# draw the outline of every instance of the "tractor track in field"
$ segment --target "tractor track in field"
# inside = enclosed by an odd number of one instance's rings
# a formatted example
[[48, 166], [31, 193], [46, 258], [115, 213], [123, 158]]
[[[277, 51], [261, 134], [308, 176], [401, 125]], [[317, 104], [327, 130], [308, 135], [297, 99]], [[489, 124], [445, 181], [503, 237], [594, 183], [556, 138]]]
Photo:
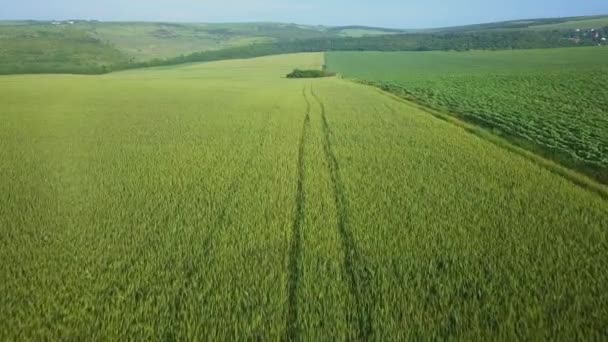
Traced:
[[292, 238], [290, 243], [288, 273], [289, 273], [288, 286], [288, 301], [286, 329], [286, 341], [295, 341], [299, 340], [298, 312], [298, 290], [301, 277], [302, 232], [305, 216], [305, 202], [304, 179], [305, 166], [304, 162], [305, 154], [305, 148], [308, 132], [310, 128], [311, 103], [306, 93], [306, 88], [304, 87], [302, 93], [306, 103], [306, 110], [299, 143], [297, 173], [296, 212], [292, 226]]
[[362, 256], [356, 245], [354, 237], [349, 227], [348, 204], [346, 194], [339, 170], [339, 164], [337, 160], [331, 140], [332, 132], [327, 120], [325, 105], [316, 94], [311, 86], [310, 93], [321, 109], [322, 131], [324, 140], [323, 146], [329, 169], [331, 181], [333, 185], [333, 192], [335, 204], [338, 216], [338, 228], [344, 253], [345, 270], [349, 280], [349, 289], [354, 299], [357, 310], [355, 320], [358, 327], [358, 338], [363, 341], [368, 341], [373, 339], [374, 333], [372, 321], [373, 299], [371, 280], [370, 273]]

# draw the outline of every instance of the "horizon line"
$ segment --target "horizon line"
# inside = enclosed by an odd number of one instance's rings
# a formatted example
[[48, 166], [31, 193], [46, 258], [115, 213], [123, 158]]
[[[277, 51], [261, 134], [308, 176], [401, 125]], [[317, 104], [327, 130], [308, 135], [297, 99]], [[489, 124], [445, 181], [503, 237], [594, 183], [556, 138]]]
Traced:
[[452, 28], [490, 24], [496, 24], [513, 22], [525, 20], [569, 19], [588, 18], [599, 18], [608, 17], [608, 13], [604, 14], [596, 14], [569, 16], [543, 17], [532, 18], [528, 17], [524, 17], [498, 21], [479, 22], [447, 26], [408, 27], [380, 26], [360, 24], [342, 24], [338, 25], [318, 24], [303, 24], [294, 22], [270, 21], [199, 21], [167, 21], [151, 19], [152, 20], [113, 20], [91, 19], [74, 18], [62, 19], [0, 19], [0, 22], [53, 22], [78, 21], [108, 23], [146, 23], [169, 24], [214, 24], [218, 25], [223, 24], [275, 24], [333, 28], [348, 27], [352, 26], [357, 27], [362, 27], [376, 29], [389, 29], [406, 31], [409, 30], [424, 30]]

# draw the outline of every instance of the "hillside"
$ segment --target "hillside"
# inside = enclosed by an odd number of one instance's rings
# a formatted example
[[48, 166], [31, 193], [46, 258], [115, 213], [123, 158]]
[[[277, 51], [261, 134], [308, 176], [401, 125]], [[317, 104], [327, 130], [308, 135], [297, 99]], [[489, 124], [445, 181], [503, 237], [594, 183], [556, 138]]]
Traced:
[[541, 30], [552, 30], [556, 29], [561, 30], [601, 28], [608, 25], [608, 15], [605, 16], [602, 15], [598, 16], [589, 16], [577, 17], [555, 18], [530, 19], [506, 21], [502, 22], [478, 24], [439, 28], [421, 30], [421, 32], [453, 32], [474, 31], [497, 30], [520, 30], [524, 29]]
[[340, 37], [378, 35], [403, 32], [399, 30], [365, 27], [330, 27], [275, 23], [232, 23], [220, 24], [132, 22], [107, 22], [74, 20], [49, 22], [35, 21], [14, 21], [0, 22], [0, 37], [7, 39], [13, 37], [23, 39], [35, 34], [60, 36], [68, 31], [92, 38], [112, 46], [139, 62], [159, 58], [167, 58], [189, 53], [262, 43], [289, 40], [300, 40], [324, 37]]
[[147, 23], [87, 23], [84, 29], [100, 39], [108, 42], [138, 60], [143, 61], [158, 58], [168, 58], [200, 51], [217, 50], [230, 47], [250, 45], [256, 43], [265, 43], [283, 40], [316, 38], [337, 35], [331, 33], [320, 27], [306, 26], [291, 24], [260, 23], [208, 24]]
[[85, 31], [72, 26], [59, 27], [35, 24], [12, 23], [0, 26], [0, 74], [41, 73], [68, 73], [93, 74], [107, 72], [119, 65], [127, 65], [135, 60], [126, 53], [113, 46], [94, 37]]
[[[562, 19], [542, 19], [478, 25], [432, 30], [403, 30], [356, 26], [331, 27], [273, 23], [200, 24], [168, 23], [74, 21], [48, 22], [28, 21], [0, 23], [0, 74], [39, 73], [70, 73], [95, 74], [130, 68], [238, 58], [246, 58], [285, 53], [333, 51], [405, 51], [499, 49], [521, 49], [605, 45], [608, 34], [608, 17], [583, 17]], [[594, 31], [590, 32], [592, 26], [597, 26]]]

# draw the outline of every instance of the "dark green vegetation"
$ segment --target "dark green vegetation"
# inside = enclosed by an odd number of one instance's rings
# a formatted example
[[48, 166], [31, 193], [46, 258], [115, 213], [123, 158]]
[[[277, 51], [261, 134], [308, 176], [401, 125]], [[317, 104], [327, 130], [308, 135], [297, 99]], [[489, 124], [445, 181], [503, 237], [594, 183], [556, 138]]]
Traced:
[[372, 87], [336, 78], [289, 80], [282, 77], [294, 68], [321, 69], [323, 54], [304, 54], [120, 72], [102, 76], [30, 75], [0, 76], [0, 341], [62, 341], [201, 340], [205, 341], [284, 340], [320, 341], [469, 340], [605, 340], [608, 332], [608, 205], [605, 200], [529, 160], [490, 143]]
[[495, 133], [509, 137], [519, 144], [573, 167], [581, 170], [601, 181], [608, 182], [608, 77], [608, 48], [596, 47], [592, 48], [460, 53], [434, 52], [422, 53], [328, 53], [327, 58], [329, 68], [346, 76], [368, 82], [383, 89], [439, 110], [450, 112], [466, 120], [492, 129]]
[[290, 73], [285, 77], [290, 78], [313, 78], [330, 77], [335, 76], [335, 73], [329, 72], [325, 70], [312, 69], [306, 70], [296, 69]]
[[[608, 19], [592, 17], [590, 19], [578, 18], [532, 21], [540, 25], [517, 27], [503, 23], [475, 26], [464, 29], [455, 28], [412, 32], [405, 30], [383, 29], [358, 26], [336, 27], [306, 26], [291, 24], [254, 23], [250, 24], [181, 24], [159, 23], [106, 23], [81, 21], [53, 23], [37, 22], [7, 22], [0, 26], [0, 40], [3, 51], [3, 63], [0, 74], [45, 72], [100, 73], [114, 70], [255, 57], [302, 52], [345, 51], [413, 51], [452, 50], [457, 51], [546, 48], [584, 46], [603, 44], [601, 38], [608, 37]], [[585, 27], [597, 25], [593, 34], [585, 29], [578, 33], [574, 27], [579, 24]], [[539, 23], [561, 25], [554, 28]]]

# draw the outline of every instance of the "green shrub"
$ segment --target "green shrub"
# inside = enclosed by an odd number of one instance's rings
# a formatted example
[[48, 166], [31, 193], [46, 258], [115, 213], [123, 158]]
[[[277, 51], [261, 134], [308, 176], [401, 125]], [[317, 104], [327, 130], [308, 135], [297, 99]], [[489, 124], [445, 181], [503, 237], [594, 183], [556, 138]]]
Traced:
[[335, 76], [335, 73], [330, 72], [325, 70], [315, 70], [317, 69], [307, 70], [295, 69], [293, 72], [287, 75], [287, 78], [313, 78], [330, 77]]

